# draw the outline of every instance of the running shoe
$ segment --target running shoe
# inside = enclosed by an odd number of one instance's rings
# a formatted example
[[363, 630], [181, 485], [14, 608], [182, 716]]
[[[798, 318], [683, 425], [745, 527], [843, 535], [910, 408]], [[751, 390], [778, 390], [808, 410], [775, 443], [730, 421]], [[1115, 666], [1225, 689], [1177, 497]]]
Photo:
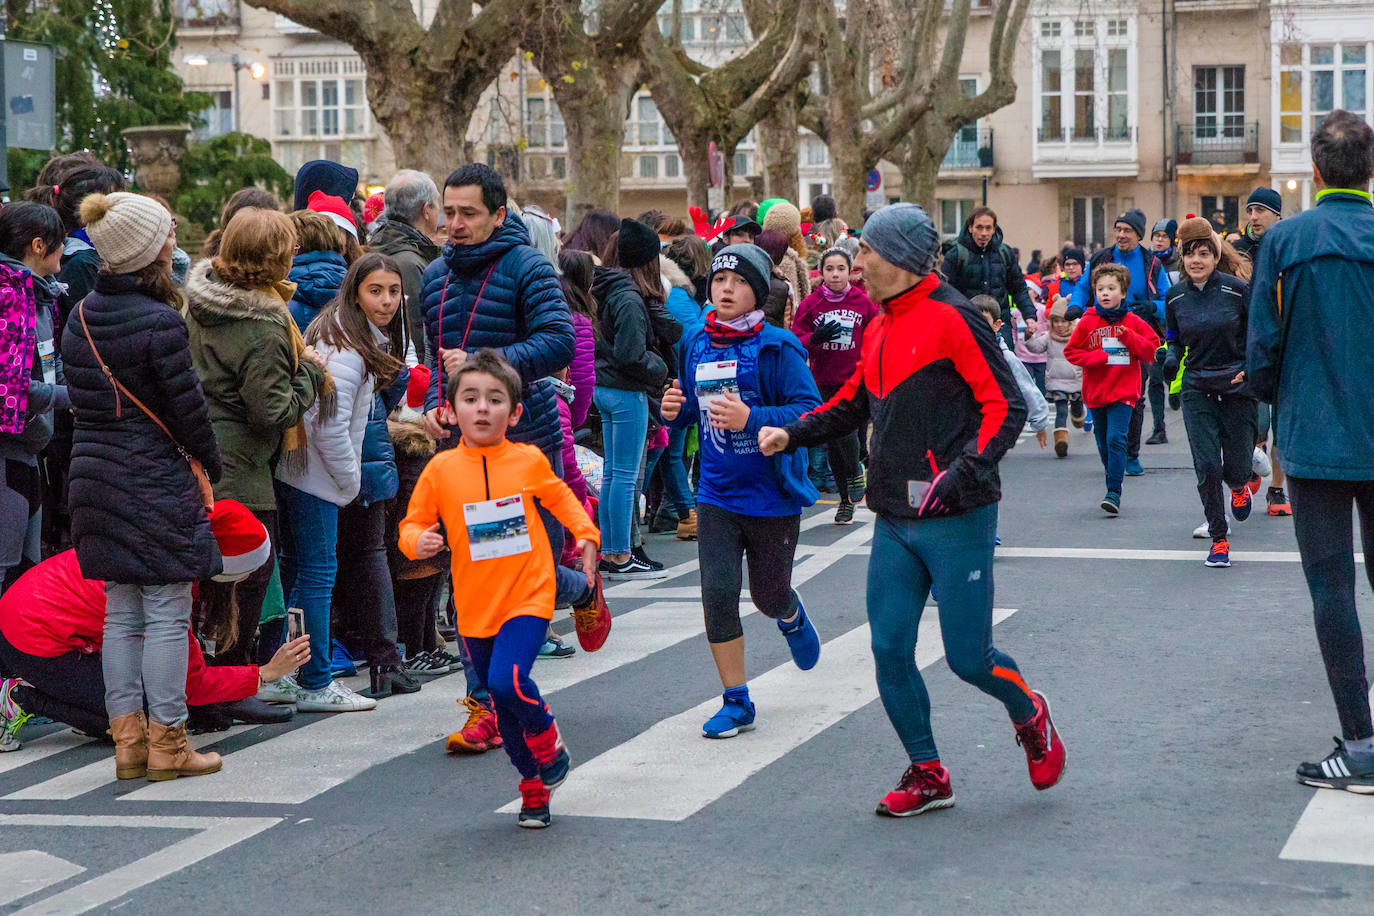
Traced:
[[1248, 487], [1243, 487], [1237, 490], [1233, 490], [1231, 496], [1231, 508], [1232, 516], [1238, 521], [1246, 521], [1252, 512], [1253, 500], [1252, 494]]
[[1138, 476], [1143, 476], [1145, 472], [1138, 458], [1128, 458], [1125, 464], [1125, 475], [1133, 477]]
[[1374, 795], [1374, 755], [1351, 755], [1340, 738], [1334, 738], [1336, 748], [1318, 763], [1303, 762], [1297, 767], [1296, 776], [1300, 783], [1319, 788], [1340, 789], [1362, 795]]
[[742, 701], [726, 693], [723, 697], [722, 709], [706, 721], [703, 727], [703, 737], [721, 739], [733, 737], [744, 731], [751, 731], [755, 726], [755, 705], [749, 700]]
[[[1211, 537], [1210, 530], [1210, 524], [1205, 521], [1194, 530], [1191, 536], [1195, 539], [1207, 539]], [[1226, 534], [1229, 536], [1231, 529], [1228, 521]]]
[[1252, 453], [1252, 473], [1257, 477], [1269, 477], [1272, 473], [1272, 464], [1266, 450], [1256, 445]]
[[538, 659], [560, 659], [572, 657], [577, 651], [571, 646], [565, 645], [559, 637], [550, 635], [542, 644], [538, 652]]
[[377, 703], [376, 699], [363, 696], [336, 680], [332, 680], [323, 689], [312, 691], [300, 688], [296, 704], [297, 711], [303, 713], [342, 713], [375, 710]]
[[1118, 516], [1120, 509], [1120, 494], [1112, 491], [1108, 491], [1101, 501], [1100, 506], [1105, 513], [1110, 516]]
[[633, 555], [623, 563], [613, 563], [604, 559], [599, 561], [599, 571], [604, 578], [611, 581], [638, 580], [650, 580], [666, 578], [668, 574], [662, 570], [656, 570]]
[[1262, 478], [1257, 474], [1253, 472], [1246, 485], [1247, 489], [1253, 495], [1257, 493], [1262, 484]]
[[[442, 663], [447, 664], [450, 672], [454, 672], [462, 670], [464, 666], [463, 660], [459, 655], [448, 652], [443, 649], [436, 649], [429, 653], [433, 658]], [[456, 644], [456, 636], [454, 641]]]
[[632, 557], [656, 571], [660, 571], [665, 569], [665, 565], [649, 557], [642, 546], [632, 548], [631, 553]]
[[1214, 539], [1205, 563], [1206, 567], [1219, 568], [1229, 568], [1231, 564], [1229, 554], [1229, 541], [1224, 539]]
[[17, 736], [20, 729], [29, 719], [33, 718], [31, 714], [24, 712], [12, 695], [14, 689], [22, 683], [18, 678], [7, 678], [0, 681], [0, 753], [20, 750], [22, 745]]
[[1282, 488], [1270, 486], [1266, 498], [1268, 515], [1275, 517], [1290, 517], [1293, 513], [1289, 500]]
[[1016, 727], [1016, 737], [1026, 754], [1030, 778], [1036, 790], [1045, 790], [1055, 785], [1062, 776], [1066, 761], [1065, 749], [1052, 721], [1049, 703], [1042, 693], [1031, 691], [1037, 712], [1030, 720]]
[[937, 761], [927, 763], [912, 763], [905, 772], [894, 790], [886, 794], [877, 807], [875, 813], [880, 816], [897, 817], [915, 816], [932, 810], [952, 807], [955, 801], [948, 770]]
[[291, 675], [285, 675], [277, 680], [264, 682], [260, 687], [256, 695], [257, 699], [270, 703], [285, 704], [295, 704], [303, 691]]
[[453, 753], [479, 754], [501, 746], [503, 742], [498, 730], [496, 714], [481, 702], [472, 697], [464, 697], [459, 703], [467, 708], [469, 714], [466, 724], [460, 731], [450, 734], [446, 743], [446, 752]]
[[438, 658], [432, 652], [423, 652], [406, 659], [405, 665], [412, 675], [419, 677], [433, 677], [445, 675], [451, 672], [448, 663]]
[[599, 574], [597, 581], [586, 604], [572, 607], [572, 614], [579, 643], [584, 651], [595, 652], [604, 645], [612, 626], [612, 618], [604, 598], [604, 592]]
[[1085, 414], [1082, 429], [1086, 432], [1093, 432], [1093, 423], [1091, 414]]
[[522, 779], [519, 784], [522, 801], [522, 806], [518, 816], [518, 825], [523, 828], [534, 829], [541, 829], [549, 826], [551, 822], [549, 807], [550, 793], [538, 776], [527, 779]]
[[527, 745], [539, 768], [539, 777], [545, 788], [551, 791], [559, 786], [565, 781], [571, 766], [570, 756], [565, 746], [556, 722], [551, 722], [543, 732], [525, 735]]
[[792, 593], [796, 599], [796, 619], [790, 624], [778, 619], [778, 628], [786, 639], [795, 663], [800, 670], [810, 670], [817, 663], [821, 649], [821, 645], [817, 631], [807, 615], [799, 595], [793, 589]]
[[851, 502], [855, 504], [864, 500], [866, 492], [866, 470], [861, 462], [858, 474], [849, 479], [848, 494]]
[[848, 502], [841, 502], [836, 511], [834, 522], [835, 525], [849, 525], [853, 523], [854, 517], [854, 507], [852, 503]]

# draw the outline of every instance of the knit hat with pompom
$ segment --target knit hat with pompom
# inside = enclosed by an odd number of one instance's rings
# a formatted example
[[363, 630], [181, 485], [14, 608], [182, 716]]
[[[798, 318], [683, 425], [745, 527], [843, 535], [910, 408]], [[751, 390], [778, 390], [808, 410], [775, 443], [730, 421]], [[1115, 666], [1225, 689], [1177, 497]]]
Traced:
[[78, 214], [92, 244], [108, 269], [115, 274], [134, 273], [151, 264], [158, 256], [172, 232], [172, 216], [164, 206], [149, 197], [127, 192], [116, 192], [108, 194], [94, 194], [84, 197]]

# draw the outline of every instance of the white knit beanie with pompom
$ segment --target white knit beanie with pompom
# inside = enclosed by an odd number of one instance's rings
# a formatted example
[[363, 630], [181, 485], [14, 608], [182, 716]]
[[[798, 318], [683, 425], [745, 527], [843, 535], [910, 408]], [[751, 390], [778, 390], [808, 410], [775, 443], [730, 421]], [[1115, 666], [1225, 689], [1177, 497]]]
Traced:
[[152, 263], [158, 256], [172, 231], [172, 216], [164, 206], [149, 197], [129, 192], [116, 192], [109, 194], [91, 194], [81, 202], [79, 213], [83, 226], [93, 245], [108, 269], [114, 273], [134, 273]]

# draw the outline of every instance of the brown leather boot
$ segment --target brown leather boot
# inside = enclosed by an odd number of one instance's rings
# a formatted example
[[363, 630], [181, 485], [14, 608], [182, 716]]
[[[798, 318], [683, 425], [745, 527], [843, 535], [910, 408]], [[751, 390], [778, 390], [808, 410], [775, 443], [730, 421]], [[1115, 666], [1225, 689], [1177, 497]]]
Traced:
[[1068, 433], [1067, 429], [1055, 429], [1054, 432], [1055, 453], [1057, 457], [1062, 458], [1066, 457], [1068, 453], [1069, 441]]
[[697, 513], [695, 509], [689, 509], [687, 517], [680, 520], [677, 529], [676, 538], [682, 540], [696, 540], [698, 536], [697, 531]]
[[116, 777], [121, 780], [141, 778], [146, 775], [149, 756], [147, 723], [143, 712], [139, 711], [111, 719], [109, 731], [115, 742]]
[[205, 775], [217, 772], [222, 768], [222, 759], [218, 753], [200, 754], [189, 747], [185, 725], [170, 726], [154, 721], [149, 721], [149, 748], [147, 764], [147, 778], [151, 781], [163, 781], [185, 776]]

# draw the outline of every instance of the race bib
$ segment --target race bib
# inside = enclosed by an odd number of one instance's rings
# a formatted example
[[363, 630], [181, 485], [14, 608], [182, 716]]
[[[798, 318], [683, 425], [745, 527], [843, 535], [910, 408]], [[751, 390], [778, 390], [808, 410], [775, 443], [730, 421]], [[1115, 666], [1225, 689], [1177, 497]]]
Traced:
[[697, 397], [701, 411], [708, 411], [717, 398], [728, 393], [739, 394], [739, 389], [737, 380], [738, 360], [715, 362], [704, 362], [697, 365], [695, 379]]
[[846, 316], [835, 316], [834, 320], [840, 325], [841, 331], [834, 343], [836, 349], [851, 349], [853, 345], [856, 320], [853, 315]]
[[532, 550], [523, 496], [518, 494], [495, 500], [464, 504], [464, 519], [468, 535], [470, 557], [474, 561], [510, 556], [528, 552]]
[[1129, 351], [1116, 337], [1104, 337], [1102, 341], [1102, 348], [1107, 355], [1107, 365], [1130, 365], [1131, 359]]
[[41, 363], [44, 382], [49, 385], [55, 385], [57, 381], [55, 351], [53, 339], [38, 342], [38, 353]]

